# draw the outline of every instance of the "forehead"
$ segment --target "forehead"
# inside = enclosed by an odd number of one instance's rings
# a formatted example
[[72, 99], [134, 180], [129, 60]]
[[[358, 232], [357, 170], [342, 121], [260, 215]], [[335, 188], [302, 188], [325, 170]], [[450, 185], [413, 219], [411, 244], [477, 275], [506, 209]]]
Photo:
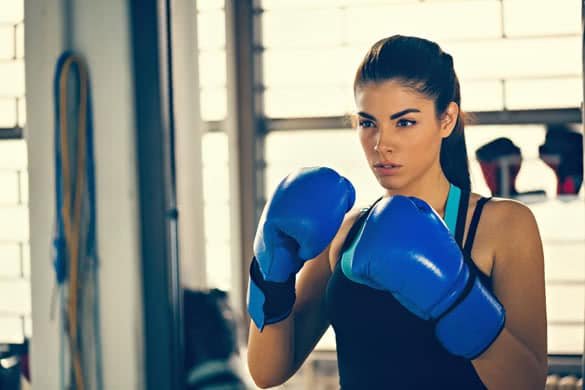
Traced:
[[356, 89], [355, 96], [355, 100], [358, 111], [363, 111], [371, 113], [375, 113], [396, 112], [408, 108], [417, 108], [424, 112], [425, 111], [433, 108], [433, 101], [420, 93], [411, 88], [406, 86], [395, 80], [391, 80], [378, 83], [368, 83]]

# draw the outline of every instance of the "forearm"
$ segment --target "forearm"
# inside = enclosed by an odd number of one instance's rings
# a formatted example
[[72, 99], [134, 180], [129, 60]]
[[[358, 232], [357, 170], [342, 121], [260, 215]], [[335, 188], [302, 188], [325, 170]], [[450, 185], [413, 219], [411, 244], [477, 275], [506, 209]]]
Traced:
[[471, 361], [483, 382], [490, 389], [504, 390], [509, 389], [519, 390], [524, 389], [543, 389], [545, 385], [547, 372], [547, 365], [546, 356], [539, 359], [536, 353], [532, 351], [528, 348], [507, 329], [505, 327], [498, 337], [490, 347], [476, 359]]
[[250, 373], [256, 384], [262, 388], [277, 386], [283, 383], [290, 377], [292, 368], [294, 365], [294, 315], [291, 315], [282, 321], [269, 325], [265, 326], [261, 333], [253, 322], [250, 323], [250, 328], [248, 344], [248, 364]]
[[297, 372], [326, 330], [330, 323], [323, 317], [323, 310], [318, 310], [322, 307], [320, 302], [314, 302], [305, 310], [295, 311], [285, 320], [271, 325], [267, 325], [261, 333], [252, 321], [251, 321], [248, 351], [248, 361], [251, 373], [258, 386], [265, 387], [275, 386], [285, 382]]

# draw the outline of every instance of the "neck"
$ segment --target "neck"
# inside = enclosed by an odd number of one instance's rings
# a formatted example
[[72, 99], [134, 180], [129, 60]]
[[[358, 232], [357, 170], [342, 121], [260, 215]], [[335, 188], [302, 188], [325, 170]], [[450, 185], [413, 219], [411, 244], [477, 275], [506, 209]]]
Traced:
[[440, 167], [437, 169], [431, 169], [423, 176], [410, 183], [403, 188], [387, 190], [386, 192], [386, 196], [402, 195], [403, 196], [411, 196], [416, 197], [425, 201], [442, 217], [444, 217], [446, 204], [450, 188], [450, 184]]

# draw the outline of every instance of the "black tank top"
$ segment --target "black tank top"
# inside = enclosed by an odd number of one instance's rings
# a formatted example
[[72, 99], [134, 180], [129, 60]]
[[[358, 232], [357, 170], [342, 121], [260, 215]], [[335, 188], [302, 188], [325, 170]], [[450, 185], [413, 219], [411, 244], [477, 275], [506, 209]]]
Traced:
[[[343, 390], [364, 389], [486, 389], [469, 360], [448, 353], [436, 339], [433, 323], [416, 317], [400, 304], [390, 293], [377, 290], [349, 280], [342, 271], [341, 261], [337, 261], [326, 291], [326, 304], [329, 318], [335, 332], [340, 383]], [[465, 246], [462, 241], [469, 200], [469, 193], [463, 193], [458, 209], [455, 237], [470, 268], [491, 291], [491, 277], [482, 272], [473, 261], [470, 255], [477, 227], [483, 206], [490, 198], [481, 198], [478, 202], [471, 221]], [[352, 227], [341, 250], [341, 254], [349, 247], [367, 216], [371, 207], [364, 210]]]

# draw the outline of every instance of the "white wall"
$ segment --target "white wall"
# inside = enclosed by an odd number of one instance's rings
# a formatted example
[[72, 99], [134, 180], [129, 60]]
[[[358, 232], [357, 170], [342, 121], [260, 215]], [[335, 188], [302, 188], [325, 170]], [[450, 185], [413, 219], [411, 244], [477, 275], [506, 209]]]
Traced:
[[[101, 264], [100, 275], [101, 327], [103, 357], [104, 389], [143, 389], [143, 337], [137, 193], [134, 132], [133, 90], [131, 72], [131, 56], [128, 1], [112, 0], [47, 1], [39, 0], [26, 0], [25, 6], [27, 123], [26, 132], [30, 173], [30, 217], [32, 308], [33, 331], [32, 346], [32, 381], [36, 389], [58, 389], [58, 326], [49, 320], [50, 297], [55, 283], [50, 248], [54, 216], [53, 123], [52, 80], [56, 61], [62, 50], [66, 49], [63, 35], [65, 16], [68, 11], [75, 22], [70, 39], [74, 49], [84, 56], [89, 66], [93, 97], [97, 198], [97, 231]], [[74, 4], [73, 8], [67, 9], [64, 4]]]

